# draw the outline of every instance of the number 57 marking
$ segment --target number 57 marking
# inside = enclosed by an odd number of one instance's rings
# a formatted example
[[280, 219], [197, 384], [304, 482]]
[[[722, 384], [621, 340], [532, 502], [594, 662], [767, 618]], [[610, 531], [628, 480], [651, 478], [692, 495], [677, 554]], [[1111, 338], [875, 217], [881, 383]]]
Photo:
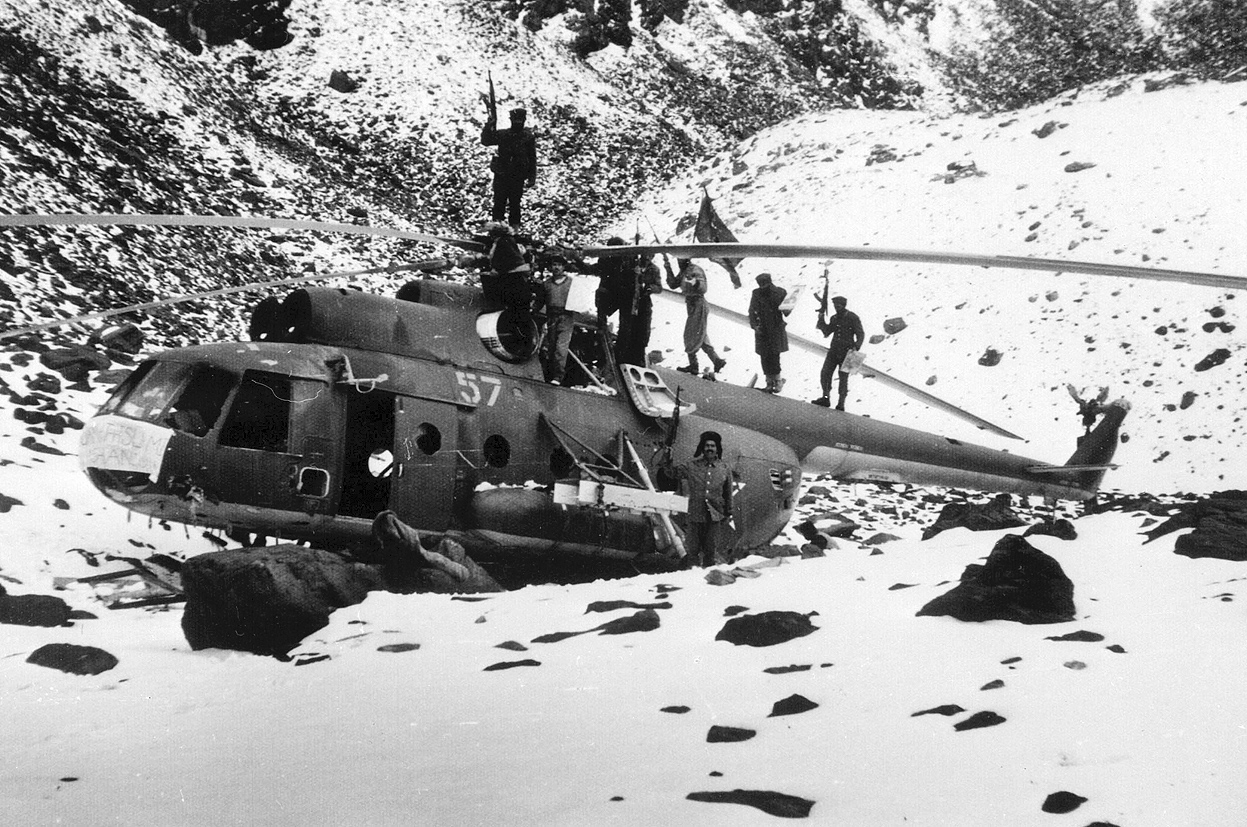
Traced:
[[477, 405], [482, 402], [483, 396], [480, 383], [488, 384], [488, 399], [483, 403], [487, 406], [495, 406], [501, 389], [501, 380], [497, 377], [464, 372], [456, 370], [456, 379], [459, 386], [459, 397], [465, 404]]

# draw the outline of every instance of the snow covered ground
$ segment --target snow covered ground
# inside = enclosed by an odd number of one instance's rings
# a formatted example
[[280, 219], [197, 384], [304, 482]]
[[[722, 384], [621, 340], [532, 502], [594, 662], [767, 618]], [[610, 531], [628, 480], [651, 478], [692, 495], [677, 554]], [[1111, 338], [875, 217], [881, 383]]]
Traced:
[[[1175, 534], [1144, 544], [1145, 515], [1112, 513], [1075, 519], [1079, 539], [1032, 538], [1074, 581], [1078, 621], [1044, 627], [914, 616], [1007, 533], [955, 530], [920, 541], [935, 512], [896, 492], [841, 486], [801, 510], [837, 509], [901, 538], [877, 547], [845, 540], [824, 559], [790, 560], [724, 587], [708, 584], [699, 570], [576, 586], [537, 586], [480, 600], [374, 594], [304, 643], [289, 662], [223, 651], [191, 652], [180, 632], [180, 608], [108, 610], [107, 601], [142, 595], [134, 581], [89, 587], [76, 579], [124, 567], [110, 556], [193, 555], [216, 547], [195, 531], [128, 516], [98, 495], [75, 468], [77, 430], [56, 434], [14, 419], [15, 403], [0, 395], [0, 584], [11, 594], [55, 594], [96, 617], [53, 629], [0, 625], [4, 748], [0, 760], [0, 822], [33, 825], [766, 824], [777, 818], [754, 806], [689, 799], [690, 794], [761, 790], [804, 800], [815, 823], [867, 825], [1112, 825], [1135, 827], [1237, 823], [1247, 806], [1242, 564], [1174, 555]], [[1247, 84], [1178, 85], [1148, 93], [1137, 78], [1118, 94], [1107, 85], [1011, 115], [940, 119], [913, 113], [832, 112], [761, 133], [638, 208], [665, 234], [697, 204], [703, 182], [741, 240], [775, 239], [1075, 258], [1244, 274]], [[1241, 404], [1244, 392], [1241, 297], [1226, 291], [1131, 281], [934, 267], [831, 263], [831, 280], [875, 335], [895, 316], [908, 327], [865, 349], [872, 363], [1007, 426], [1028, 438], [1016, 451], [1058, 462], [1071, 452], [1079, 424], [1064, 383], [1109, 390], [1134, 402], [1110, 488], [1155, 494], [1247, 487]], [[738, 646], [714, 638], [738, 608], [811, 614], [812, 634], [765, 648]], [[989, 438], [855, 379], [849, 409], [993, 445]], [[25, 662], [31, 651], [51, 641], [99, 646], [120, 660], [99, 676], [72, 676]], [[809, 285], [790, 330], [811, 337], [821, 263], [745, 262], [746, 286], [764, 268], [783, 286]], [[747, 382], [757, 365], [746, 331], [711, 328], [729, 358], [725, 381]], [[546, 634], [586, 631], [645, 610], [656, 613], [657, 629], [538, 642]], [[0, 379], [19, 396], [42, 368], [25, 353], [0, 354]], [[790, 353], [786, 395], [813, 397], [817, 359]], [[682, 310], [670, 305], [658, 319], [654, 342], [675, 360]], [[106, 391], [57, 393], [59, 410], [86, 419]], [[715, 300], [742, 310], [747, 298], [709, 264]], [[1065, 791], [1087, 800], [1066, 816], [1043, 811], [1049, 795]], [[708, 743], [713, 726], [754, 730], [748, 741]], [[772, 718], [774, 705], [798, 694], [817, 707]], [[1005, 720], [993, 726], [958, 731], [955, 726], [989, 710]], [[1104, 635], [1097, 643], [1047, 640], [1078, 630]], [[1194, 366], [1220, 348], [1227, 360], [1203, 372]], [[977, 364], [989, 346], [1005, 354], [996, 368]], [[587, 611], [595, 601], [631, 601], [609, 611]], [[914, 714], [955, 704], [962, 712]]]

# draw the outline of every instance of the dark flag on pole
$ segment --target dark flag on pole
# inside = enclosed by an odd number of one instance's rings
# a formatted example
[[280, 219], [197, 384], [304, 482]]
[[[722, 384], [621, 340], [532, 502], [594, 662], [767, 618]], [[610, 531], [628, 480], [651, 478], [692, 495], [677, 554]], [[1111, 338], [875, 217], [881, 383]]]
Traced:
[[[708, 193], [703, 190], [703, 197], [693, 235], [698, 242], [709, 243], [736, 242], [736, 238], [717, 214]], [[728, 273], [735, 288], [741, 287], [741, 280], [735, 268], [742, 258], [709, 258], [714, 262], [724, 268]]]

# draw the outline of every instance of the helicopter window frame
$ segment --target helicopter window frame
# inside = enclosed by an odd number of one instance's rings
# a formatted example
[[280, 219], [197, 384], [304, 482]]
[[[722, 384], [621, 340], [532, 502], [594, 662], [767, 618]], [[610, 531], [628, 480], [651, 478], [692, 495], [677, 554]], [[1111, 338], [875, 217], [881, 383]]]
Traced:
[[292, 432], [293, 378], [287, 375], [255, 370], [245, 370], [228, 404], [228, 409], [219, 431], [217, 441], [219, 447], [289, 454]]
[[144, 364], [152, 366], [140, 374], [138, 370], [129, 378], [134, 380], [132, 386], [119, 388], [114, 398], [101, 413], [111, 413], [125, 418], [157, 424], [165, 424], [164, 419], [194, 374], [195, 364], [182, 362], [154, 360]]

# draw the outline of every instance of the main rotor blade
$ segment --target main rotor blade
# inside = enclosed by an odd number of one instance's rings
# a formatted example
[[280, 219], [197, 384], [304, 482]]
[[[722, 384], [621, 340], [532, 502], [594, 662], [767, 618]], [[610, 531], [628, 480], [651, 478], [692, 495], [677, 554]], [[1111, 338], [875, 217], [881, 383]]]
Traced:
[[1247, 277], [1188, 271], [1080, 261], [1011, 256], [826, 245], [730, 243], [686, 243], [625, 246], [586, 247], [579, 252], [588, 257], [617, 256], [643, 254], [664, 254], [693, 258], [807, 258], [909, 262], [1064, 272], [1182, 283], [1232, 289], [1247, 289]]
[[291, 219], [239, 216], [204, 215], [116, 214], [45, 214], [41, 215], [0, 215], [0, 226], [70, 226], [75, 225], [120, 226], [185, 226], [312, 230], [323, 232], [393, 237], [408, 240], [444, 244], [475, 251], [483, 251], [483, 245], [474, 241], [375, 226]]
[[[970, 423], [981, 429], [1004, 437], [1022, 440], [1022, 437], [977, 415], [944, 400], [926, 391], [895, 378], [863, 362], [859, 374], [873, 379], [888, 387], [927, 405]], [[790, 332], [788, 336], [789, 345], [822, 357], [827, 353], [827, 347]], [[747, 315], [707, 300], [711, 312], [746, 326], [750, 323]], [[656, 295], [669, 301], [683, 303], [680, 293], [664, 292]]]

